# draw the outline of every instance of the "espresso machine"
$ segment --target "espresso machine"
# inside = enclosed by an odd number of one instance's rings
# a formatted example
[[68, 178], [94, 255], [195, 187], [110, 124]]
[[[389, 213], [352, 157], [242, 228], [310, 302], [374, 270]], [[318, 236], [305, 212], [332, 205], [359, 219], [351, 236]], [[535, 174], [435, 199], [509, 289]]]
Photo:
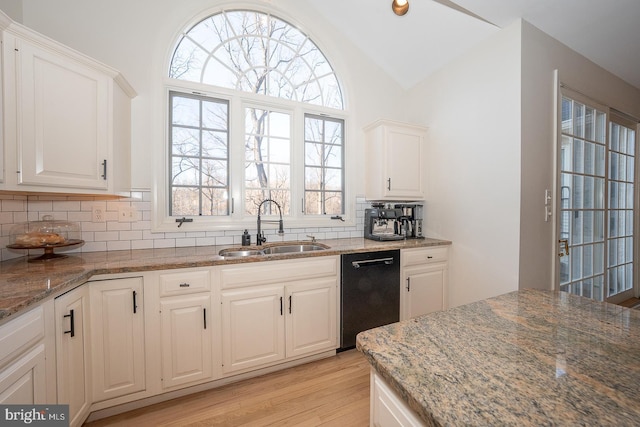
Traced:
[[381, 241], [386, 240], [400, 240], [407, 239], [424, 238], [423, 231], [423, 205], [417, 204], [395, 204], [392, 208], [390, 205], [385, 208], [382, 203], [373, 203], [371, 208], [365, 210], [364, 238]]
[[385, 208], [383, 204], [372, 204], [372, 208], [365, 209], [364, 238], [372, 240], [382, 241], [395, 240], [402, 240], [406, 237], [402, 232], [402, 209], [398, 209], [389, 207]]

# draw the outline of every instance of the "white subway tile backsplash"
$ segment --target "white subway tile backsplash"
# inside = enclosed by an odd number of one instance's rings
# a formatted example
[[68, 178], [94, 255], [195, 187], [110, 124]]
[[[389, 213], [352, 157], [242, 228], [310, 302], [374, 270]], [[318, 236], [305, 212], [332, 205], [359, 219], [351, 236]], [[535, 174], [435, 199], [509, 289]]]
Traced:
[[[27, 255], [27, 251], [7, 250], [6, 246], [11, 240], [10, 233], [15, 224], [28, 221], [40, 221], [44, 215], [51, 215], [57, 220], [66, 220], [79, 223], [81, 228], [81, 238], [86, 242], [68, 252], [85, 252], [218, 245], [239, 245], [244, 228], [236, 230], [192, 232], [151, 233], [152, 211], [152, 193], [148, 191], [133, 191], [129, 197], [115, 200], [105, 200], [97, 196], [73, 195], [36, 195], [4, 194], [0, 195], [0, 260], [7, 260]], [[320, 239], [362, 237], [364, 209], [370, 205], [361, 197], [356, 197], [356, 226], [342, 227], [338, 222], [330, 227], [285, 228], [285, 236], [277, 236], [276, 226], [266, 225], [265, 234], [269, 242], [278, 242], [286, 240], [309, 240], [308, 234]], [[118, 212], [123, 207], [135, 209], [137, 220], [132, 222], [118, 222]], [[93, 206], [103, 210], [104, 222], [93, 222]], [[253, 243], [255, 243], [255, 225], [249, 229]], [[37, 255], [42, 251], [33, 251], [32, 255]]]
[[142, 240], [143, 238], [143, 232], [140, 230], [137, 230], [133, 231], [120, 231], [119, 236], [120, 241], [124, 240]]
[[4, 200], [0, 203], [3, 212], [7, 212], [24, 211], [26, 210], [26, 200]]
[[96, 242], [105, 241], [115, 241], [119, 240], [119, 233], [116, 231], [109, 231], [105, 232], [95, 232], [94, 235], [94, 239]]
[[106, 242], [102, 242], [88, 241], [85, 240], [84, 246], [83, 244], [80, 249], [84, 252], [88, 252], [105, 251], [107, 250], [107, 244]]
[[130, 250], [131, 248], [131, 242], [127, 240], [128, 241], [111, 241], [107, 242], [107, 250], [109, 251], [122, 250]]
[[175, 247], [175, 239], [159, 239], [153, 241], [154, 246], [152, 247], [157, 248], [170, 248]]
[[153, 247], [153, 241], [151, 240], [134, 240], [132, 241], [131, 242], [131, 248], [132, 250], [141, 249], [152, 249]]

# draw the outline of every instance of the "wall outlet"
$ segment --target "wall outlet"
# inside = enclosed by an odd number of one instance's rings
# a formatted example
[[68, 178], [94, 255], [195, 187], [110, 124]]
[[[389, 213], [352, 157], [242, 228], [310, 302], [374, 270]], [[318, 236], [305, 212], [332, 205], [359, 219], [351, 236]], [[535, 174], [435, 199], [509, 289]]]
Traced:
[[92, 209], [92, 222], [96, 223], [99, 222], [106, 222], [104, 208], [97, 206], [93, 206]]
[[135, 222], [137, 218], [137, 211], [134, 207], [130, 206], [121, 206], [118, 210], [118, 221], [121, 222]]

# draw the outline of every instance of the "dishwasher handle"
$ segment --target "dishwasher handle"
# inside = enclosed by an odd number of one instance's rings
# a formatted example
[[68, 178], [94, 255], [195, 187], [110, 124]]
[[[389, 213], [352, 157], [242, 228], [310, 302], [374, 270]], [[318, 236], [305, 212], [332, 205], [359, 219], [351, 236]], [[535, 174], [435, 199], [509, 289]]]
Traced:
[[361, 267], [380, 265], [382, 264], [387, 265], [391, 265], [394, 263], [394, 259], [390, 257], [388, 258], [375, 259], [371, 260], [353, 261], [352, 264], [353, 268], [357, 269]]

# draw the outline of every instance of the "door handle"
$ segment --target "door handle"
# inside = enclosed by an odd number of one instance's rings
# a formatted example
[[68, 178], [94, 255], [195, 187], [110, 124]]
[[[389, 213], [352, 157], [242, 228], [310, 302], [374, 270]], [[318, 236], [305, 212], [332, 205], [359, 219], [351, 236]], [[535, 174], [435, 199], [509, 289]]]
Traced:
[[69, 314], [63, 316], [64, 318], [69, 317], [70, 319], [70, 329], [67, 331], [63, 331], [64, 334], [70, 334], [70, 337], [74, 337], [75, 335], [74, 315], [74, 311], [75, 310], [71, 309]]
[[570, 252], [569, 248], [568, 239], [560, 239], [559, 238], [558, 243], [562, 245], [562, 246], [558, 254], [559, 257], [568, 256]]
[[205, 331], [207, 328], [207, 321], [206, 308], [203, 308], [203, 313], [204, 327]]
[[133, 296], [133, 313], [136, 314], [137, 312], [137, 303], [136, 299], [137, 295], [137, 293], [134, 289], [132, 296]]
[[393, 258], [382, 258], [380, 259], [367, 260], [357, 261], [353, 261], [352, 263], [352, 267], [356, 269], [357, 269], [364, 266], [371, 266], [383, 264], [387, 265], [391, 265], [395, 262]]

